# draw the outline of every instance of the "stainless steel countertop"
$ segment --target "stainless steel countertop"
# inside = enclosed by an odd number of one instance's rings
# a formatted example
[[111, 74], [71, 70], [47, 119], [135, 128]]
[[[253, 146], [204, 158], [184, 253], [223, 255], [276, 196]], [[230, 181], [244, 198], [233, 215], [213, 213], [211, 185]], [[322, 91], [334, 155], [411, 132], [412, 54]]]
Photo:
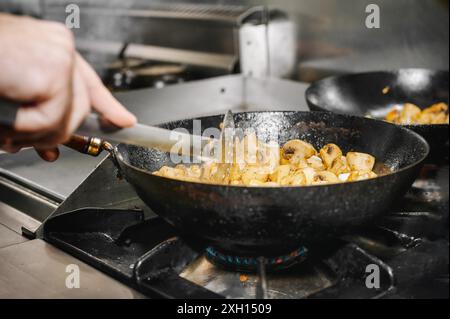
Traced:
[[[15, 244], [0, 250], [0, 298], [115, 298], [145, 298], [142, 294], [126, 286], [77, 259], [63, 252], [41, 240], [37, 239]], [[66, 270], [67, 265], [77, 265], [79, 269], [80, 287], [70, 289], [66, 287], [66, 279], [69, 274]], [[0, 235], [2, 231], [0, 227]]]
[[[20, 234], [23, 226], [34, 231], [41, 223], [26, 215], [3, 203], [0, 204], [0, 298], [144, 298], [141, 294], [82, 262], [39, 239], [29, 240]], [[80, 273], [80, 288], [68, 289], [65, 285], [65, 280], [70, 273], [66, 273], [66, 267], [71, 264], [78, 265]]]

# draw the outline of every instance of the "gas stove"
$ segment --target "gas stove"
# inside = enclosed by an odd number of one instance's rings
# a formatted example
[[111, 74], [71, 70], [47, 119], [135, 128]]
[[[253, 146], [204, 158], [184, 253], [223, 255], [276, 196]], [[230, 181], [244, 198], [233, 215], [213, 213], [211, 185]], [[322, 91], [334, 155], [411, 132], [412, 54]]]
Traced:
[[[57, 210], [43, 225], [38, 233], [47, 241], [52, 244], [150, 297], [169, 298], [255, 298], [281, 299], [318, 298], [449, 298], [448, 252], [449, 248], [448, 207], [448, 163], [437, 165], [427, 164], [410, 190], [378, 224], [368, 227], [319, 247], [302, 247], [284, 256], [263, 256], [255, 258], [225, 254], [203, 246], [183, 236], [147, 208], [136, 196], [125, 181], [115, 178], [113, 165], [106, 158], [99, 166]], [[114, 201], [102, 202], [102, 192], [95, 194], [95, 189], [101, 189], [108, 193], [117, 195]]]

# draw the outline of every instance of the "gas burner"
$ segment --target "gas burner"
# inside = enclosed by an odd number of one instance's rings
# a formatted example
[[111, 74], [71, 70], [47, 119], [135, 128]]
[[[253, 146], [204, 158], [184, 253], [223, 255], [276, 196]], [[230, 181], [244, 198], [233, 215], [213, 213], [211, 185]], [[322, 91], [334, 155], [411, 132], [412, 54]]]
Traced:
[[236, 256], [222, 253], [212, 247], [207, 247], [205, 256], [210, 262], [222, 268], [235, 271], [248, 272], [256, 272], [261, 262], [263, 262], [266, 270], [269, 271], [274, 271], [286, 269], [292, 266], [300, 263], [306, 260], [308, 250], [304, 246], [288, 254], [276, 257], [263, 257], [259, 258], [253, 257]]

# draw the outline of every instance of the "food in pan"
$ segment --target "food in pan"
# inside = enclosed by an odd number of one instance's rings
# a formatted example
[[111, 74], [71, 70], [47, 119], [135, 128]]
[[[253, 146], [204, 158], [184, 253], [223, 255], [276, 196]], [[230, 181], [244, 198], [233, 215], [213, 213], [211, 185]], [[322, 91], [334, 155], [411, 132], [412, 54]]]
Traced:
[[[234, 144], [235, 150], [232, 163], [224, 164], [213, 162], [208, 162], [201, 165], [186, 166], [181, 164], [174, 167], [164, 166], [153, 174], [164, 177], [180, 180], [216, 184], [267, 187], [292, 186], [303, 186], [340, 183], [374, 178], [378, 175], [373, 171], [376, 160], [372, 155], [358, 152], [348, 152], [345, 156], [339, 146], [335, 144], [327, 144], [318, 151], [309, 143], [296, 139], [290, 140], [281, 147], [276, 143], [264, 143], [257, 139], [255, 134], [245, 135], [242, 141], [236, 140]], [[243, 150], [242, 158], [238, 156], [239, 150]], [[225, 168], [227, 174], [222, 174]]]
[[405, 103], [401, 108], [395, 107], [386, 115], [385, 120], [398, 124], [449, 124], [449, 118], [448, 105], [445, 103], [438, 103], [431, 106], [422, 110], [417, 106], [413, 104], [409, 103]]

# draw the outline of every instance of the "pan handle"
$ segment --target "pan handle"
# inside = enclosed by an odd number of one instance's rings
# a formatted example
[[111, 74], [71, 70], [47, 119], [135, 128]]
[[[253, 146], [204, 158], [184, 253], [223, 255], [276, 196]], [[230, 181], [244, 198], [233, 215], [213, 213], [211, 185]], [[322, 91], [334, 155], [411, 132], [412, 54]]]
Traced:
[[76, 135], [72, 135], [69, 141], [63, 144], [64, 145], [83, 154], [94, 156], [98, 156], [104, 149], [104, 143], [105, 143], [102, 139], [95, 137], [91, 137]]
[[77, 135], [72, 135], [70, 139], [65, 143], [63, 145], [81, 153], [96, 157], [104, 151], [107, 151], [110, 155], [111, 160], [118, 170], [118, 176], [122, 176], [120, 166], [117, 160], [116, 155], [115, 149], [113, 145], [106, 141], [97, 137], [92, 137]]

